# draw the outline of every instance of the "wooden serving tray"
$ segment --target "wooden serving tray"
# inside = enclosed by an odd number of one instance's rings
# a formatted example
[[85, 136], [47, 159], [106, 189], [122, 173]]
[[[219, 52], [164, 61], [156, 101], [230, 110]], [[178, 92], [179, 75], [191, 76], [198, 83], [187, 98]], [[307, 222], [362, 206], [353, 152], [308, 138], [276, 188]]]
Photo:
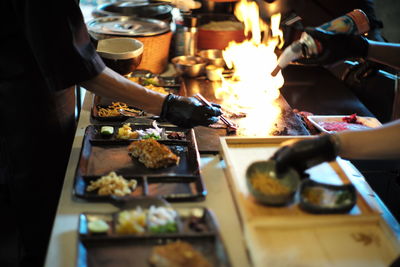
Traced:
[[[226, 172], [240, 217], [245, 238], [251, 259], [255, 266], [388, 266], [393, 259], [397, 257], [400, 252], [400, 244], [391, 230], [376, 210], [369, 206], [363, 195], [357, 192], [357, 201], [355, 206], [349, 213], [333, 215], [317, 215], [306, 213], [299, 208], [297, 199], [291, 204], [281, 207], [266, 206], [255, 201], [248, 191], [245, 180], [245, 173], [248, 166], [254, 161], [267, 160], [280, 147], [282, 143], [291, 139], [302, 139], [314, 137], [290, 137], [253, 138], [221, 137], [221, 154], [226, 164]], [[350, 183], [350, 179], [338, 163], [336, 161], [329, 163], [323, 163], [308, 170], [311, 179], [321, 182], [333, 184], [339, 184]]]

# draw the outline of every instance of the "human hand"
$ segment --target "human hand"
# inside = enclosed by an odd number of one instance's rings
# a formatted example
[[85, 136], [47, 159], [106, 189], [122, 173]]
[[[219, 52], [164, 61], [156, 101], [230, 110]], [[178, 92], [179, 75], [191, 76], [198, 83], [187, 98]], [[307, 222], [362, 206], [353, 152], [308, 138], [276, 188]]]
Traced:
[[360, 35], [355, 35], [340, 33], [335, 33], [327, 31], [317, 28], [309, 28], [311, 27], [305, 29], [305, 32], [311, 36], [315, 41], [320, 43], [322, 51], [318, 54], [304, 59], [299, 60], [300, 63], [309, 64], [315, 64], [324, 65], [331, 64], [344, 59], [354, 57], [366, 57], [368, 52], [368, 43], [367, 39]]
[[193, 97], [186, 97], [169, 94], [166, 98], [163, 105], [160, 117], [180, 127], [189, 128], [199, 125], [207, 126], [218, 121], [219, 117], [222, 113], [219, 105], [213, 104], [211, 107], [203, 105], [200, 101]]
[[337, 136], [333, 135], [322, 135], [322, 136], [315, 138], [303, 140], [284, 146], [275, 152], [271, 159], [276, 160], [276, 170], [278, 174], [283, 172], [289, 168], [293, 168], [301, 174], [307, 169], [320, 163], [327, 161], [331, 161], [336, 158], [339, 148]]

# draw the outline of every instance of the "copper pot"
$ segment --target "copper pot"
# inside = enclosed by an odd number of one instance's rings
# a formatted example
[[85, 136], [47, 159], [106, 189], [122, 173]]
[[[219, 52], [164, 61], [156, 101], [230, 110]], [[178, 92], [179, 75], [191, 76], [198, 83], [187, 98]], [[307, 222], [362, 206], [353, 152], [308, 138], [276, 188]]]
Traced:
[[[218, 49], [222, 50], [226, 48], [231, 41], [242, 42], [245, 38], [244, 32], [243, 28], [239, 27], [241, 24], [233, 15], [225, 14], [198, 14], [199, 21], [198, 34], [198, 50], [213, 49]], [[232, 27], [221, 27], [222, 24], [232, 25]], [[213, 28], [212, 23], [217, 27]]]

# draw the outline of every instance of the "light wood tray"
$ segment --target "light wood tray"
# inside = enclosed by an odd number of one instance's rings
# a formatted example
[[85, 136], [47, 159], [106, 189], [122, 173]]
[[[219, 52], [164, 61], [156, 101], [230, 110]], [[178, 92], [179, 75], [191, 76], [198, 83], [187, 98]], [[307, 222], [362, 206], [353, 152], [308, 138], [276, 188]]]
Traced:
[[[291, 139], [304, 139], [313, 137], [299, 137], [246, 138], [234, 137], [221, 137], [221, 154], [226, 164], [226, 172], [232, 192], [240, 217], [247, 245], [251, 259], [255, 266], [379, 266], [387, 266], [400, 252], [400, 244], [391, 230], [381, 218], [378, 212], [368, 205], [363, 196], [357, 192], [357, 204], [348, 214], [328, 215], [315, 215], [304, 212], [298, 206], [298, 201], [284, 207], [272, 207], [257, 203], [248, 191], [245, 180], [245, 173], [248, 166], [255, 161], [266, 160], [279, 148], [282, 143]], [[330, 163], [323, 163], [308, 170], [311, 179], [321, 182], [335, 184], [350, 183], [350, 179], [337, 162], [335, 161]]]

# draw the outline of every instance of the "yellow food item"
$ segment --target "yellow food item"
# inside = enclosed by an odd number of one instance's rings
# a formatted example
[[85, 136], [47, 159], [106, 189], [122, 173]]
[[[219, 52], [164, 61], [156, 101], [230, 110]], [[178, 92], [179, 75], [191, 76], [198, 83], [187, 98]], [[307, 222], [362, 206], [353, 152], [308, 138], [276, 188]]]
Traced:
[[147, 168], [160, 168], [178, 164], [180, 158], [176, 155], [166, 146], [162, 144], [151, 138], [147, 139], [132, 142], [128, 147], [128, 151], [130, 152], [133, 157], [138, 158], [139, 162], [143, 163]]
[[186, 242], [181, 241], [177, 241], [165, 245], [161, 245], [153, 247], [151, 255], [149, 259], [150, 263], [157, 267], [175, 266], [173, 267], [212, 267], [211, 263], [199, 252], [193, 248], [193, 246]]
[[262, 193], [270, 195], [275, 195], [288, 194], [291, 192], [290, 188], [284, 185], [278, 180], [274, 178], [272, 178], [260, 172], [255, 172], [251, 177], [250, 181], [254, 189]]
[[121, 109], [138, 114], [138, 116], [140, 115], [141, 111], [135, 109], [129, 108], [127, 104], [120, 102], [112, 102], [112, 105], [110, 105], [106, 108], [99, 108], [98, 111], [98, 116], [101, 117], [106, 117], [119, 116], [121, 115], [118, 110]]
[[138, 208], [134, 210], [125, 210], [119, 213], [118, 215], [118, 219], [116, 227], [116, 232], [119, 234], [141, 234], [145, 232], [146, 222], [146, 214], [142, 209]]
[[91, 191], [98, 190], [98, 195], [107, 195], [124, 196], [129, 194], [136, 189], [137, 181], [133, 179], [128, 182], [123, 176], [119, 176], [114, 172], [110, 172], [107, 176], [103, 176], [99, 179], [95, 181], [91, 181], [89, 186], [85, 189], [89, 192]]
[[130, 123], [124, 123], [123, 126], [118, 129], [117, 138], [122, 139], [135, 139], [139, 138], [139, 133], [135, 131], [132, 131], [132, 128], [130, 127]]

